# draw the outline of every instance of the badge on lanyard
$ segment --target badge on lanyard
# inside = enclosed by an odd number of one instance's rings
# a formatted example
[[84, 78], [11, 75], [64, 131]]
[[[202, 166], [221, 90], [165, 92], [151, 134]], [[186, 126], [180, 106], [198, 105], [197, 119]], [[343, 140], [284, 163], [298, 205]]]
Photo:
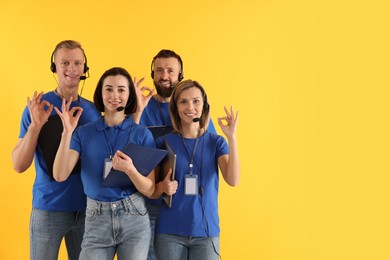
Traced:
[[183, 137], [182, 136], [182, 141], [186, 152], [190, 162], [189, 163], [189, 174], [185, 174], [185, 184], [184, 186], [185, 190], [184, 194], [187, 195], [193, 196], [198, 194], [198, 175], [194, 174], [193, 175], [193, 171], [194, 163], [193, 165], [196, 150], [199, 139], [200, 131], [198, 131], [198, 133], [191, 156], [190, 155], [185, 141]]
[[111, 170], [112, 168], [112, 159], [110, 158], [106, 158], [104, 162], [104, 168], [103, 175], [103, 179], [105, 179]]
[[197, 195], [198, 193], [198, 188], [197, 190], [198, 184], [198, 175], [194, 174], [186, 174], [185, 177], [185, 195]]

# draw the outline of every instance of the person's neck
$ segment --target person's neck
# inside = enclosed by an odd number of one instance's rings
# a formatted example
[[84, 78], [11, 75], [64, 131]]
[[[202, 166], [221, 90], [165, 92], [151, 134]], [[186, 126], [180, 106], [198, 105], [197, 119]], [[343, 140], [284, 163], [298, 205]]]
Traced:
[[125, 118], [125, 114], [120, 112], [113, 112], [115, 113], [109, 112], [105, 112], [104, 116], [104, 120], [107, 125], [112, 127], [113, 126], [119, 125], [123, 122]]
[[199, 136], [203, 135], [204, 131], [203, 129], [199, 129], [199, 124], [195, 123], [193, 123], [189, 125], [182, 125], [182, 132], [181, 132], [183, 137], [186, 138], [197, 138], [199, 134]]
[[61, 99], [64, 98], [68, 101], [69, 101], [72, 96], [73, 100], [74, 101], [78, 99], [78, 93], [77, 88], [69, 88], [60, 87], [58, 86], [54, 91]]
[[155, 97], [156, 100], [161, 103], [166, 103], [170, 102], [170, 98], [172, 97], [166, 97], [168, 98], [163, 97], [158, 94], [156, 94]]

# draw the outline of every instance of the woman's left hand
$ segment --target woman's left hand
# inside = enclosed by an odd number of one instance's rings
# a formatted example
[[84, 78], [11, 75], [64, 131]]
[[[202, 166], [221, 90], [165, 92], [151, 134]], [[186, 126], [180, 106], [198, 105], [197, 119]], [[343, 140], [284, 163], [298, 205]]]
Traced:
[[[238, 120], [238, 111], [235, 113], [234, 113], [232, 105], [230, 108], [230, 112], [225, 106], [224, 109], [226, 113], [226, 115], [227, 116], [218, 118], [218, 123], [220, 126], [223, 132], [228, 138], [230, 137], [234, 137], [236, 133], [236, 129]], [[226, 124], [223, 123], [226, 122]]]
[[137, 171], [135, 167], [131, 158], [121, 151], [118, 150], [112, 159], [112, 165], [115, 170], [118, 170], [126, 173], [127, 174], [130, 172], [135, 172]]

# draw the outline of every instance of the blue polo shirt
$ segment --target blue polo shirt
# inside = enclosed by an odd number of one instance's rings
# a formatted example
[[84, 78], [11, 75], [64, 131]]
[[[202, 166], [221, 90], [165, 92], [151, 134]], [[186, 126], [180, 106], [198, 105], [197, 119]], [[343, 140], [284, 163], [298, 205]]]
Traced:
[[104, 161], [112, 155], [118, 150], [123, 150], [127, 143], [133, 143], [137, 145], [155, 148], [155, 143], [152, 135], [150, 131], [144, 127], [134, 123], [131, 117], [126, 117], [122, 124], [113, 127], [107, 126], [102, 117], [92, 123], [90, 123], [76, 129], [71, 139], [70, 148], [78, 152], [82, 160], [81, 171], [81, 177], [85, 193], [89, 198], [100, 201], [109, 202], [115, 201], [126, 198], [133, 193], [135, 189], [115, 188], [107, 187], [102, 185], [104, 166]]
[[189, 172], [189, 164], [190, 160], [189, 155], [191, 155], [197, 138], [183, 138], [179, 135], [175, 133], [171, 133], [165, 136], [156, 139], [156, 144], [158, 148], [164, 148], [163, 140], [166, 140], [177, 156], [176, 163], [175, 179], [179, 182], [177, 191], [173, 196], [172, 207], [168, 208], [166, 204], [162, 203], [158, 220], [156, 227], [156, 232], [160, 234], [170, 234], [182, 236], [193, 236], [198, 237], [219, 236], [220, 232], [218, 209], [218, 191], [219, 187], [218, 158], [223, 155], [229, 153], [229, 148], [227, 143], [223, 137], [206, 131], [206, 133], [200, 137], [197, 145], [193, 162], [193, 174], [197, 175], [198, 183], [198, 195], [193, 196], [184, 194], [185, 177]]
[[[81, 211], [86, 209], [86, 198], [83, 189], [79, 172], [76, 172], [70, 176], [66, 181], [59, 183], [49, 176], [48, 167], [44, 158], [43, 152], [46, 147], [42, 147], [39, 142], [34, 153], [34, 162], [35, 164], [36, 176], [33, 187], [33, 199], [32, 204], [34, 208], [49, 211]], [[93, 103], [81, 97], [73, 102], [72, 102], [70, 107], [79, 106], [83, 108], [83, 112], [79, 120], [79, 126], [95, 120], [100, 117], [100, 113], [96, 109]], [[30, 113], [27, 107], [23, 110], [19, 138], [23, 138], [27, 132], [28, 128], [31, 123]], [[46, 100], [61, 111], [62, 103], [62, 99], [52, 91], [43, 95], [42, 100]], [[58, 116], [53, 108], [51, 116]], [[57, 122], [62, 126], [60, 119]], [[59, 133], [59, 139], [61, 134]]]

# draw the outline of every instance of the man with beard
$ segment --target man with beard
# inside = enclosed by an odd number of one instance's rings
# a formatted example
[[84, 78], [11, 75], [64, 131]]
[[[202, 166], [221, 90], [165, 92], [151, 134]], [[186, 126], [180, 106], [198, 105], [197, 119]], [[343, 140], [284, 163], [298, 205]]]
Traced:
[[[177, 84], [184, 78], [183, 63], [181, 57], [172, 50], [162, 49], [153, 59], [151, 65], [151, 74], [157, 93], [155, 94], [154, 90], [145, 86], [141, 88], [140, 85], [142, 83], [143, 79], [137, 82], [134, 78], [137, 94], [137, 101], [138, 103], [137, 112], [133, 114], [133, 120], [141, 125], [148, 127], [152, 132], [155, 138], [164, 133], [168, 133], [173, 129], [170, 115], [168, 109], [172, 93]], [[154, 200], [146, 199], [148, 207], [152, 234], [149, 252], [148, 256], [148, 260], [152, 260], [156, 259], [154, 251], [154, 235], [155, 225], [162, 199]], [[211, 119], [208, 125], [208, 132], [217, 133]], [[154, 127], [160, 127], [160, 133], [156, 134], [153, 130]], [[146, 96], [142, 94], [143, 90], [149, 92]], [[156, 189], [160, 185], [156, 184]]]

